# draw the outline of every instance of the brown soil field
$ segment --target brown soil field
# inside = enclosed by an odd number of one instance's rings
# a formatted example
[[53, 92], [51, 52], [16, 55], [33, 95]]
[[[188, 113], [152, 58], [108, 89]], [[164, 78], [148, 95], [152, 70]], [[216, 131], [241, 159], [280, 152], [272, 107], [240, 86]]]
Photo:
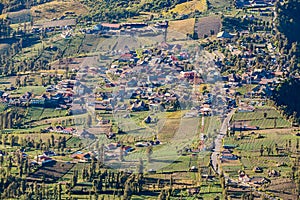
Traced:
[[195, 25], [195, 31], [198, 35], [198, 38], [203, 38], [206, 36], [216, 35], [221, 29], [221, 19], [217, 16], [211, 16], [207, 17], [199, 18]]
[[46, 164], [40, 168], [35, 172], [29, 175], [28, 180], [28, 181], [33, 180], [42, 180], [44, 177], [46, 182], [52, 182], [56, 181], [63, 176], [70, 170], [74, 167], [74, 164], [70, 163], [68, 163], [53, 161], [52, 163]]

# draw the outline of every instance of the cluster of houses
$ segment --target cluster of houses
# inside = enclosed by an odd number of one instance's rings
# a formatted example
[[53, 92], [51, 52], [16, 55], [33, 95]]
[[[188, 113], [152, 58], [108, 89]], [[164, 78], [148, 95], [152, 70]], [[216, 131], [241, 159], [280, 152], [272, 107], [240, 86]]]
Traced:
[[60, 81], [57, 85], [51, 85], [46, 88], [46, 92], [41, 95], [37, 95], [33, 93], [28, 91], [24, 94], [20, 96], [12, 95], [11, 96], [8, 92], [2, 91], [0, 91], [0, 98], [1, 102], [6, 104], [10, 106], [21, 106], [25, 107], [29, 106], [49, 108], [54, 108], [67, 109], [72, 107], [72, 96], [74, 95], [74, 91], [73, 89], [75, 85], [76, 81], [77, 80], [62, 80], [64, 81]]
[[[143, 141], [135, 143], [135, 147], [127, 145], [123, 145], [119, 142], [112, 142], [105, 145], [104, 146], [104, 152], [103, 156], [105, 157], [105, 160], [119, 160], [121, 152], [122, 153], [124, 157], [125, 156], [129, 154], [131, 152], [135, 150], [135, 148], [141, 148], [151, 146], [159, 145], [161, 144], [159, 140], [154, 140], [156, 141]], [[71, 158], [80, 162], [90, 162], [92, 158], [97, 159], [99, 159], [99, 156], [102, 156], [97, 154], [100, 152], [93, 151], [87, 152], [77, 151], [71, 155]]]
[[[268, 35], [270, 32], [260, 29], [265, 27], [262, 26], [258, 28], [261, 32], [252, 34], [247, 30], [241, 30], [236, 34], [230, 34], [225, 31], [219, 33], [217, 37], [223, 40], [217, 44], [226, 51], [222, 53], [216, 50], [212, 51], [212, 54], [215, 58], [215, 64], [221, 69], [227, 68], [229, 70], [233, 68], [238, 69], [244, 68], [243, 73], [236, 73], [231, 71], [228, 75], [222, 77], [222, 80], [226, 83], [225, 85], [227, 89], [238, 94], [235, 90], [241, 87], [250, 86], [252, 87], [244, 95], [245, 98], [256, 97], [270, 97], [277, 86], [284, 78], [290, 75], [289, 72], [290, 60], [285, 58], [281, 52], [277, 52], [272, 40]], [[255, 16], [244, 16], [248, 20], [256, 20]], [[228, 55], [230, 55], [230, 59], [228, 59]], [[213, 45], [211, 46], [218, 47]]]
[[56, 162], [56, 160], [52, 157], [55, 157], [57, 154], [53, 151], [44, 151], [42, 155], [38, 155], [34, 161], [33, 159], [30, 163], [31, 166], [39, 165], [41, 166]]
[[233, 145], [223, 145], [223, 150], [221, 152], [220, 159], [221, 163], [231, 161], [237, 160], [240, 158], [237, 155], [233, 154], [233, 149], [237, 147]]
[[[104, 152], [102, 156], [104, 157], [104, 160], [119, 160], [120, 156], [121, 152], [123, 157], [124, 156], [125, 156], [130, 152], [134, 150], [134, 148], [130, 146], [124, 145], [122, 145], [118, 142], [113, 142], [104, 146]], [[86, 152], [78, 151], [70, 155], [72, 156], [70, 157], [79, 162], [89, 162], [93, 159], [100, 159], [101, 155], [97, 155], [99, 154], [99, 152], [93, 151]]]
[[[120, 101], [117, 102], [124, 102], [124, 99], [130, 99], [129, 104], [115, 105], [116, 110], [120, 110], [143, 111], [155, 108], [159, 109], [162, 105], [165, 110], [173, 111], [182, 108], [182, 109], [191, 108], [190, 104], [201, 96], [203, 100], [201, 106], [194, 107], [193, 112], [198, 111], [198, 114], [210, 115], [212, 111], [211, 105], [214, 100], [219, 99], [228, 103], [230, 107], [235, 105], [234, 95], [231, 95], [225, 87], [225, 93], [229, 94], [225, 98], [207, 93], [203, 94], [196, 93], [192, 93], [188, 87], [198, 85], [205, 82], [200, 73], [195, 70], [194, 64], [192, 60], [195, 56], [183, 49], [181, 45], [172, 45], [165, 43], [161, 43], [156, 49], [145, 49], [141, 52], [129, 51], [121, 55], [119, 59], [110, 66], [106, 73], [120, 78], [112, 84], [118, 87], [118, 91], [113, 96]], [[112, 109], [111, 105], [112, 99], [106, 93], [101, 102], [97, 102], [97, 109], [108, 110]], [[206, 77], [213, 81], [218, 79], [214, 73], [215, 67], [210, 71], [202, 73], [207, 73]], [[165, 90], [160, 89], [161, 86], [167, 86]]]
[[140, 22], [127, 23], [129, 22], [120, 24], [114, 23], [103, 23], [95, 25], [92, 29], [90, 29], [84, 30], [85, 33], [92, 34], [99, 33], [103, 34], [116, 35], [125, 35], [140, 34], [144, 35], [151, 34], [155, 34], [164, 30], [168, 27], [168, 22], [157, 22], [155, 25], [151, 26], [146, 23]]
[[78, 131], [74, 128], [72, 127], [65, 127], [58, 125], [54, 127], [50, 126], [49, 127], [42, 130], [40, 131], [43, 133], [51, 133], [49, 132], [54, 133], [69, 134], [74, 134]]
[[[246, 72], [241, 75], [233, 73], [234, 74], [230, 74], [227, 76], [223, 76], [221, 79], [227, 83], [223, 86], [228, 90], [236, 90], [237, 88], [249, 85], [253, 85], [253, 87], [244, 94], [243, 94], [245, 98], [258, 97], [269, 97], [273, 94], [272, 93], [276, 87], [281, 81], [283, 76], [283, 72], [279, 72], [277, 71], [275, 72], [267, 70], [254, 70], [250, 72]], [[239, 93], [235, 91], [231, 91], [237, 94]]]
[[32, 27], [31, 31], [33, 34], [37, 34], [45, 32], [63, 31], [70, 31], [74, 26], [75, 28], [76, 22], [77, 24], [76, 19], [59, 19], [57, 20], [47, 21], [41, 24], [36, 24]]
[[[195, 76], [199, 81], [200, 77], [196, 77], [196, 72], [190, 71], [184, 71], [184, 64], [187, 64], [188, 53], [180, 50], [178, 46], [172, 47], [167, 50], [159, 49], [143, 50], [142, 55], [138, 55], [138, 53], [134, 51], [128, 51], [121, 55], [117, 61], [111, 65], [110, 69], [108, 69], [106, 73], [120, 78], [108, 87], [118, 86], [118, 90], [114, 94], [114, 100], [111, 93], [101, 93], [97, 95], [95, 105], [95, 110], [111, 110], [114, 101], [122, 102], [127, 99], [128, 103], [125, 102], [120, 105], [114, 105], [115, 109], [119, 110], [144, 111], [148, 110], [152, 108], [156, 108], [163, 104], [166, 109], [175, 110], [179, 100], [185, 97], [188, 98], [179, 90], [175, 92], [173, 88], [169, 87], [164, 90], [160, 90], [159, 87], [163, 85], [169, 85], [181, 81], [191, 81], [195, 79]], [[179, 50], [177, 55], [172, 51], [176, 49]]]
[[238, 180], [240, 183], [247, 184], [251, 186], [257, 187], [255, 186], [261, 186], [265, 184], [271, 183], [271, 180], [267, 178], [260, 176], [249, 177], [245, 172], [246, 171], [239, 171], [239, 175]]
[[248, 7], [256, 8], [261, 7], [274, 6], [275, 0], [237, 0], [239, 1], [235, 1], [235, 6], [238, 8], [243, 8], [245, 7], [250, 8]]

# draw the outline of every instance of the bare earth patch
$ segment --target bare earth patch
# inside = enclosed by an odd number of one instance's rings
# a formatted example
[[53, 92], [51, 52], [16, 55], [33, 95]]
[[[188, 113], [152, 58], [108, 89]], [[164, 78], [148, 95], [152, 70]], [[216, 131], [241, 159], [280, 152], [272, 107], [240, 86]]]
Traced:
[[195, 19], [196, 18], [190, 18], [190, 19], [171, 21], [169, 22], [168, 35], [168, 39], [174, 38], [177, 39], [185, 39], [187, 36], [187, 34], [192, 34], [194, 33]]
[[198, 35], [198, 38], [203, 38], [208, 36], [215, 35], [220, 31], [221, 27], [221, 19], [217, 16], [211, 16], [207, 17], [199, 18], [198, 21], [195, 26], [195, 31]]

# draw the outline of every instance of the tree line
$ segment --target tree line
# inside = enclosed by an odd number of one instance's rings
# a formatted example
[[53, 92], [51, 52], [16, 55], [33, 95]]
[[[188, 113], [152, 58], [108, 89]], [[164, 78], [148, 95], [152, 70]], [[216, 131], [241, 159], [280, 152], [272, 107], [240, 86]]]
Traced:
[[[276, 6], [276, 11], [278, 15], [276, 21], [277, 27], [279, 31], [285, 35], [288, 41], [288, 47], [291, 48], [295, 48], [296, 50], [294, 54], [296, 57], [296, 63], [299, 64], [299, 60], [300, 52], [299, 48], [300, 44], [299, 31], [300, 33], [300, 20], [299, 16], [300, 8], [300, 1], [298, 0], [290, 0], [282, 2], [277, 1]], [[299, 71], [299, 65], [296, 70]]]
[[154, 0], [143, 3], [139, 2], [141, 1], [133, 0], [128, 1], [122, 0], [106, 0], [101, 2], [92, 0], [86, 0], [82, 2], [92, 9], [89, 15], [82, 17], [86, 21], [118, 21], [133, 17], [139, 15], [139, 13], [143, 11], [148, 12], [158, 12], [163, 10], [167, 10], [171, 8], [180, 3], [186, 2], [188, 0]]
[[278, 86], [274, 92], [273, 96], [272, 97], [275, 102], [276, 106], [277, 106], [287, 115], [293, 117], [295, 121], [299, 123], [300, 121], [300, 103], [299, 105], [300, 98], [299, 94], [295, 91], [300, 91], [300, 80], [291, 78], [287, 80]]

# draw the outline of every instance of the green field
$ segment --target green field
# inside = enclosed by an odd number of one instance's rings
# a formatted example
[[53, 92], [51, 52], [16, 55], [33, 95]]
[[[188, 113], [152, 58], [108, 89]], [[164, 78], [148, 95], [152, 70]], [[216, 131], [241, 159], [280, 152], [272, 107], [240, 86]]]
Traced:
[[272, 108], [258, 108], [252, 112], [237, 112], [233, 115], [232, 120], [232, 122], [240, 122], [246, 125], [251, 126], [257, 126], [261, 129], [280, 128], [287, 128], [291, 126], [290, 122], [283, 118], [280, 113], [276, 110]]
[[282, 118], [278, 118], [280, 119], [264, 119], [254, 120], [249, 123], [250, 126], [257, 126], [264, 129], [277, 128], [283, 128], [290, 127], [290, 122], [289, 122], [286, 120]]
[[92, 141], [88, 139], [82, 139], [78, 137], [74, 136], [71, 136], [73, 137], [69, 137], [71, 138], [67, 140], [67, 145], [66, 143], [67, 147], [74, 149], [73, 150], [73, 151], [77, 149], [80, 149], [84, 147], [87, 147]]
[[35, 121], [39, 120], [44, 110], [43, 108], [37, 107], [33, 107], [31, 108], [27, 108], [26, 113], [27, 113], [24, 119], [24, 122]]
[[51, 108], [44, 108], [42, 115], [41, 114], [40, 119], [51, 118], [61, 117], [65, 116], [67, 111], [65, 110], [59, 110]]
[[30, 107], [26, 109], [26, 113], [27, 113], [24, 119], [24, 123], [25, 123], [42, 120], [42, 119], [46, 119], [53, 118], [62, 117], [66, 115], [66, 111], [64, 110], [57, 110], [53, 108], [48, 108], [34, 107]]
[[46, 88], [42, 86], [28, 86], [24, 87], [21, 87], [17, 90], [11, 93], [13, 95], [22, 95], [26, 93], [27, 92], [31, 92], [35, 95], [42, 95], [46, 90]]
[[171, 164], [161, 169], [161, 171], [165, 171], [164, 172], [168, 171], [172, 172], [173, 171], [187, 171], [189, 170], [191, 166], [196, 166], [198, 165], [197, 160], [198, 160], [197, 157], [185, 156], [181, 156], [180, 158], [175, 161]]
[[8, 106], [2, 103], [0, 103], [0, 112], [3, 112], [7, 107]]
[[[289, 152], [297, 152], [296, 144], [297, 136], [293, 134], [288, 130], [275, 130], [271, 132], [264, 131], [258, 132], [256, 135], [251, 135], [250, 132], [244, 132], [244, 139], [237, 140], [233, 137], [227, 138], [224, 139], [224, 144], [231, 144], [238, 145], [234, 152], [237, 155], [241, 156], [240, 164], [232, 166], [231, 165], [227, 166], [223, 166], [223, 170], [231, 176], [236, 177], [238, 169], [232, 169], [235, 168], [244, 169], [250, 176], [255, 175], [256, 174], [252, 171], [253, 167], [258, 166], [264, 168], [264, 175], [267, 176], [267, 169], [274, 169], [282, 172], [282, 175], [288, 175], [287, 173], [290, 168], [282, 167], [277, 167], [277, 164], [284, 163], [291, 165], [292, 161], [288, 155], [292, 153]], [[278, 155], [275, 148], [276, 144], [279, 147], [284, 149], [285, 155], [280, 153]], [[260, 155], [260, 151], [262, 144], [264, 148], [263, 156]], [[257, 136], [258, 133], [263, 137], [257, 140]], [[271, 150], [268, 156], [267, 148], [271, 148]], [[291, 146], [289, 145], [289, 141], [291, 141]]]
[[264, 113], [268, 114], [267, 115], [267, 118], [271, 118], [278, 117], [278, 118], [282, 117], [278, 111], [274, 109], [258, 109], [253, 112], [238, 112], [233, 115], [233, 121], [244, 120], [250, 120], [263, 119], [264, 117]]

